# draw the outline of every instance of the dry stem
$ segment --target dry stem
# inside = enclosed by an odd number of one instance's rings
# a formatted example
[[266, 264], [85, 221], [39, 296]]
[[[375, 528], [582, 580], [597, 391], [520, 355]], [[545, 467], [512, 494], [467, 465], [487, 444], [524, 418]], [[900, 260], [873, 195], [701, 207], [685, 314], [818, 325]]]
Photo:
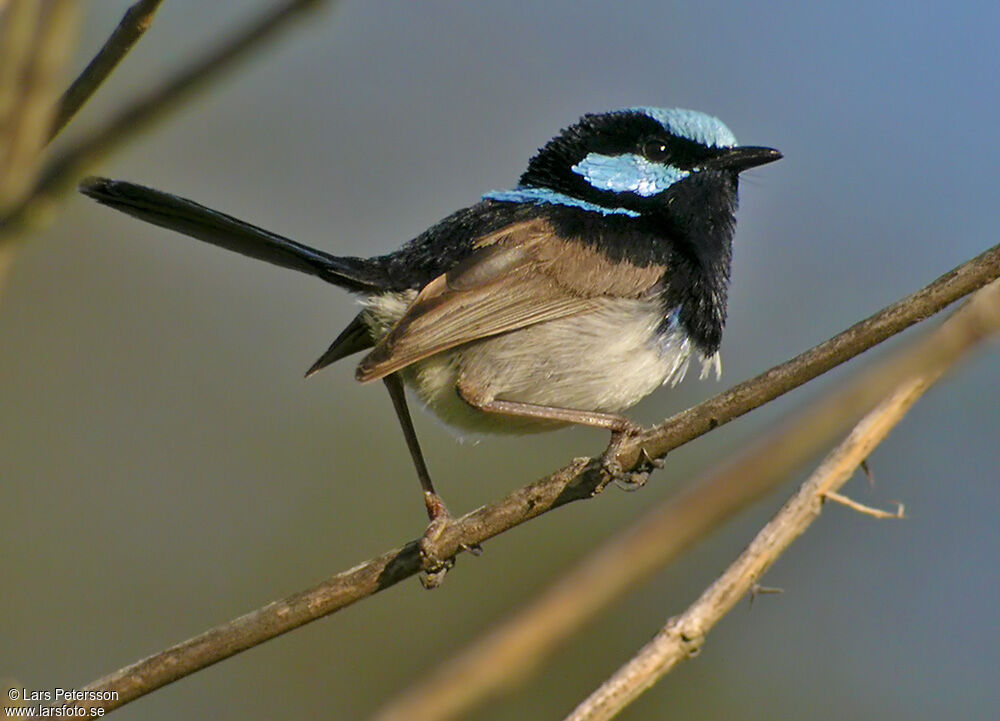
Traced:
[[49, 163], [28, 195], [4, 217], [0, 217], [0, 237], [19, 233], [39, 214], [44, 212], [59, 194], [73, 187], [92, 165], [178, 105], [211, 82], [284, 26], [303, 11], [319, 5], [323, 0], [287, 0], [266, 12], [242, 30], [163, 84], [156, 87], [126, 107], [99, 128], [82, 138]]

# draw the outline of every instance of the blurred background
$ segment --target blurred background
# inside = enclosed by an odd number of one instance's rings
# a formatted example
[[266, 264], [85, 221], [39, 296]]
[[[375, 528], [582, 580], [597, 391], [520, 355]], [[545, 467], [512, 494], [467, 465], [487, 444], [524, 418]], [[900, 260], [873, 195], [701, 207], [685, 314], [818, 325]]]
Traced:
[[[997, 242], [1000, 97], [996, 92], [998, 5], [977, 3], [350, 2], [300, 22], [238, 71], [106, 162], [99, 172], [176, 192], [323, 249], [345, 254], [383, 254], [487, 190], [511, 187], [536, 148], [583, 113], [633, 105], [681, 106], [716, 114], [746, 143], [778, 147], [786, 159], [744, 177], [721, 383], [688, 381], [655, 394], [633, 412], [645, 424], [660, 420], [817, 343]], [[339, 364], [306, 382], [301, 375], [357, 310], [348, 295], [315, 279], [258, 263], [131, 220], [78, 196], [68, 199], [52, 225], [21, 246], [0, 301], [0, 676], [32, 689], [76, 686], [418, 536], [426, 522], [409, 458], [384, 390], [354, 383], [352, 363]], [[846, 490], [858, 500], [885, 507], [905, 501], [909, 520], [883, 523], [833, 506], [762, 581], [786, 591], [737, 608], [709, 637], [703, 653], [668, 677], [621, 716], [628, 719], [986, 719], [999, 709], [1000, 369], [995, 343], [931, 391], [872, 458], [874, 488], [859, 477]], [[116, 713], [118, 719], [362, 718], [428, 667], [525, 602], [542, 584], [642, 512], [881, 350], [675, 452], [646, 488], [569, 506], [493, 540], [479, 559], [462, 557], [442, 588], [428, 593], [414, 580], [154, 693]], [[529, 684], [469, 716], [480, 719], [560, 718], [716, 577], [809, 469], [780, 491], [719, 531], [566, 644]], [[438, 487], [457, 514], [486, 503], [578, 456], [600, 453], [607, 436], [587, 429], [461, 445], [431, 417], [418, 413], [416, 426]], [[150, 31], [61, 139], [63, 143], [242, 24], [266, 3], [171, 0], [162, 6]], [[72, 71], [77, 72], [114, 28], [127, 1], [87, 2]]]

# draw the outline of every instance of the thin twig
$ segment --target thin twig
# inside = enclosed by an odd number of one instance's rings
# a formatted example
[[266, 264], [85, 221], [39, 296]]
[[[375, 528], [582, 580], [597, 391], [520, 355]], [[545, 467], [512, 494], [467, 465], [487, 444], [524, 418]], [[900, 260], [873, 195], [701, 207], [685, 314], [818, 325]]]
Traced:
[[859, 513], [879, 519], [901, 519], [905, 517], [905, 506], [901, 503], [897, 503], [896, 511], [892, 512], [882, 510], [861, 503], [841, 494], [831, 491], [824, 493], [824, 499], [836, 502]]
[[0, 214], [20, 203], [35, 181], [40, 153], [46, 142], [64, 66], [71, 48], [76, 25], [76, 0], [13, 0], [0, 17]]
[[841, 487], [929, 387], [981, 340], [1000, 329], [1000, 285], [999, 281], [985, 289], [941, 327], [930, 339], [907, 353], [900, 364], [905, 372], [893, 392], [862, 420], [839, 447], [829, 454], [800, 489], [759, 533], [737, 560], [680, 616], [670, 619], [654, 638], [567, 717], [567, 721], [608, 721], [679, 663], [699, 652], [709, 630], [753, 588], [763, 574], [791, 544], [820, 515], [824, 496]]
[[47, 165], [30, 194], [5, 217], [0, 218], [0, 236], [18, 233], [39, 213], [43, 213], [57, 195], [75, 186], [80, 177], [107, 153], [119, 146], [212, 81], [280, 29], [303, 11], [320, 5], [324, 0], [287, 0], [267, 11], [240, 32], [163, 84], [155, 88], [126, 107], [105, 124], [76, 143]]
[[153, 16], [163, 0], [139, 0], [126, 11], [121, 21], [98, 52], [86, 67], [63, 94], [58, 102], [56, 115], [49, 132], [48, 140], [57, 136], [106, 79], [151, 25]]
[[[114, 691], [119, 695], [114, 701], [80, 702], [80, 706], [111, 710], [178, 679], [361, 600], [422, 571], [422, 562], [417, 541], [413, 541], [336, 575], [314, 587], [268, 605], [112, 673], [83, 687], [87, 691]], [[680, 415], [686, 431], [674, 434], [669, 421], [643, 436], [647, 442], [656, 443], [661, 455], [811, 379], [923, 319], [1000, 276], [1000, 245], [995, 247], [946, 274], [922, 290], [894, 304], [804, 354]], [[599, 460], [579, 459], [551, 475], [514, 492], [499, 501], [464, 515], [443, 531], [438, 543], [441, 551], [452, 556], [561, 505], [588, 497], [605, 480]], [[659, 434], [670, 436], [670, 442], [662, 442]]]

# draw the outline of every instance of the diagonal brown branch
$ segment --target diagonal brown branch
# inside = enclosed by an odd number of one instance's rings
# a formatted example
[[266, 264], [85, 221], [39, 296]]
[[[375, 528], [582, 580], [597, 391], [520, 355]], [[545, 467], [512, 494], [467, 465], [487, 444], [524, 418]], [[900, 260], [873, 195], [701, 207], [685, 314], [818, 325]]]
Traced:
[[[226, 658], [359, 601], [421, 571], [422, 563], [416, 540], [334, 576], [312, 588], [273, 603], [121, 669], [82, 688], [88, 691], [115, 691], [119, 697], [114, 701], [80, 702], [81, 706], [110, 710]], [[923, 289], [894, 304], [800, 356], [695, 407], [650, 430], [622, 453], [637, 455], [640, 441], [660, 455], [802, 384], [927, 317], [1000, 276], [1000, 246], [996, 246], [946, 274]], [[582, 458], [551, 475], [518, 490], [499, 501], [466, 514], [444, 530], [439, 541], [440, 550], [451, 556], [557, 507], [589, 496], [605, 479], [598, 461]], [[871, 405], [887, 388], [871, 388]]]
[[320, 5], [323, 0], [287, 0], [272, 8], [218, 47], [126, 107], [99, 128], [77, 142], [46, 166], [37, 182], [25, 199], [0, 220], [0, 237], [21, 231], [37, 213], [45, 210], [59, 194], [73, 187], [82, 175], [106, 154], [145, 129], [154, 121], [231, 68], [262, 42], [271, 37], [301, 12]]
[[606, 721], [616, 715], [676, 665], [700, 651], [709, 630], [753, 588], [763, 574], [820, 514], [825, 495], [841, 487], [929, 387], [979, 342], [1000, 330], [1000, 282], [994, 282], [923, 342], [899, 355], [903, 356], [893, 363], [898, 380], [892, 392], [856, 426], [847, 439], [826, 458], [800, 489], [759, 533], [734, 563], [680, 616], [670, 619], [654, 638], [567, 717], [567, 721]]
[[57, 136], [106, 79], [151, 25], [153, 16], [163, 0], [139, 0], [126, 11], [121, 21], [95, 56], [59, 99], [56, 115], [49, 132], [48, 141]]

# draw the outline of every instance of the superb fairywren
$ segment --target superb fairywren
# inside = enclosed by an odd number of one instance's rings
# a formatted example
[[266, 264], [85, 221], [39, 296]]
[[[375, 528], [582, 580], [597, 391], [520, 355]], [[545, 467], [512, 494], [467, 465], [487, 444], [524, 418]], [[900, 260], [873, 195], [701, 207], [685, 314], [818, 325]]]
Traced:
[[695, 354], [704, 369], [720, 370], [718, 352], [725, 320], [739, 172], [782, 158], [771, 148], [738, 146], [732, 132], [718, 119], [692, 110], [641, 108], [588, 115], [556, 136], [537, 153], [513, 190], [488, 192], [479, 203], [450, 215], [396, 251], [371, 258], [341, 257], [312, 249], [185, 199], [122, 181], [94, 178], [83, 181], [81, 191], [100, 202], [144, 220], [250, 256], [319, 277], [359, 295], [364, 308], [309, 370], [308, 375], [341, 358], [366, 350], [355, 375], [361, 383], [382, 379], [389, 390], [420, 479], [432, 521], [446, 518], [445, 508], [434, 491], [407, 411], [404, 383], [445, 422], [469, 431], [535, 431], [573, 423], [606, 428], [617, 441], [637, 427], [620, 414], [667, 381], [678, 382]]

